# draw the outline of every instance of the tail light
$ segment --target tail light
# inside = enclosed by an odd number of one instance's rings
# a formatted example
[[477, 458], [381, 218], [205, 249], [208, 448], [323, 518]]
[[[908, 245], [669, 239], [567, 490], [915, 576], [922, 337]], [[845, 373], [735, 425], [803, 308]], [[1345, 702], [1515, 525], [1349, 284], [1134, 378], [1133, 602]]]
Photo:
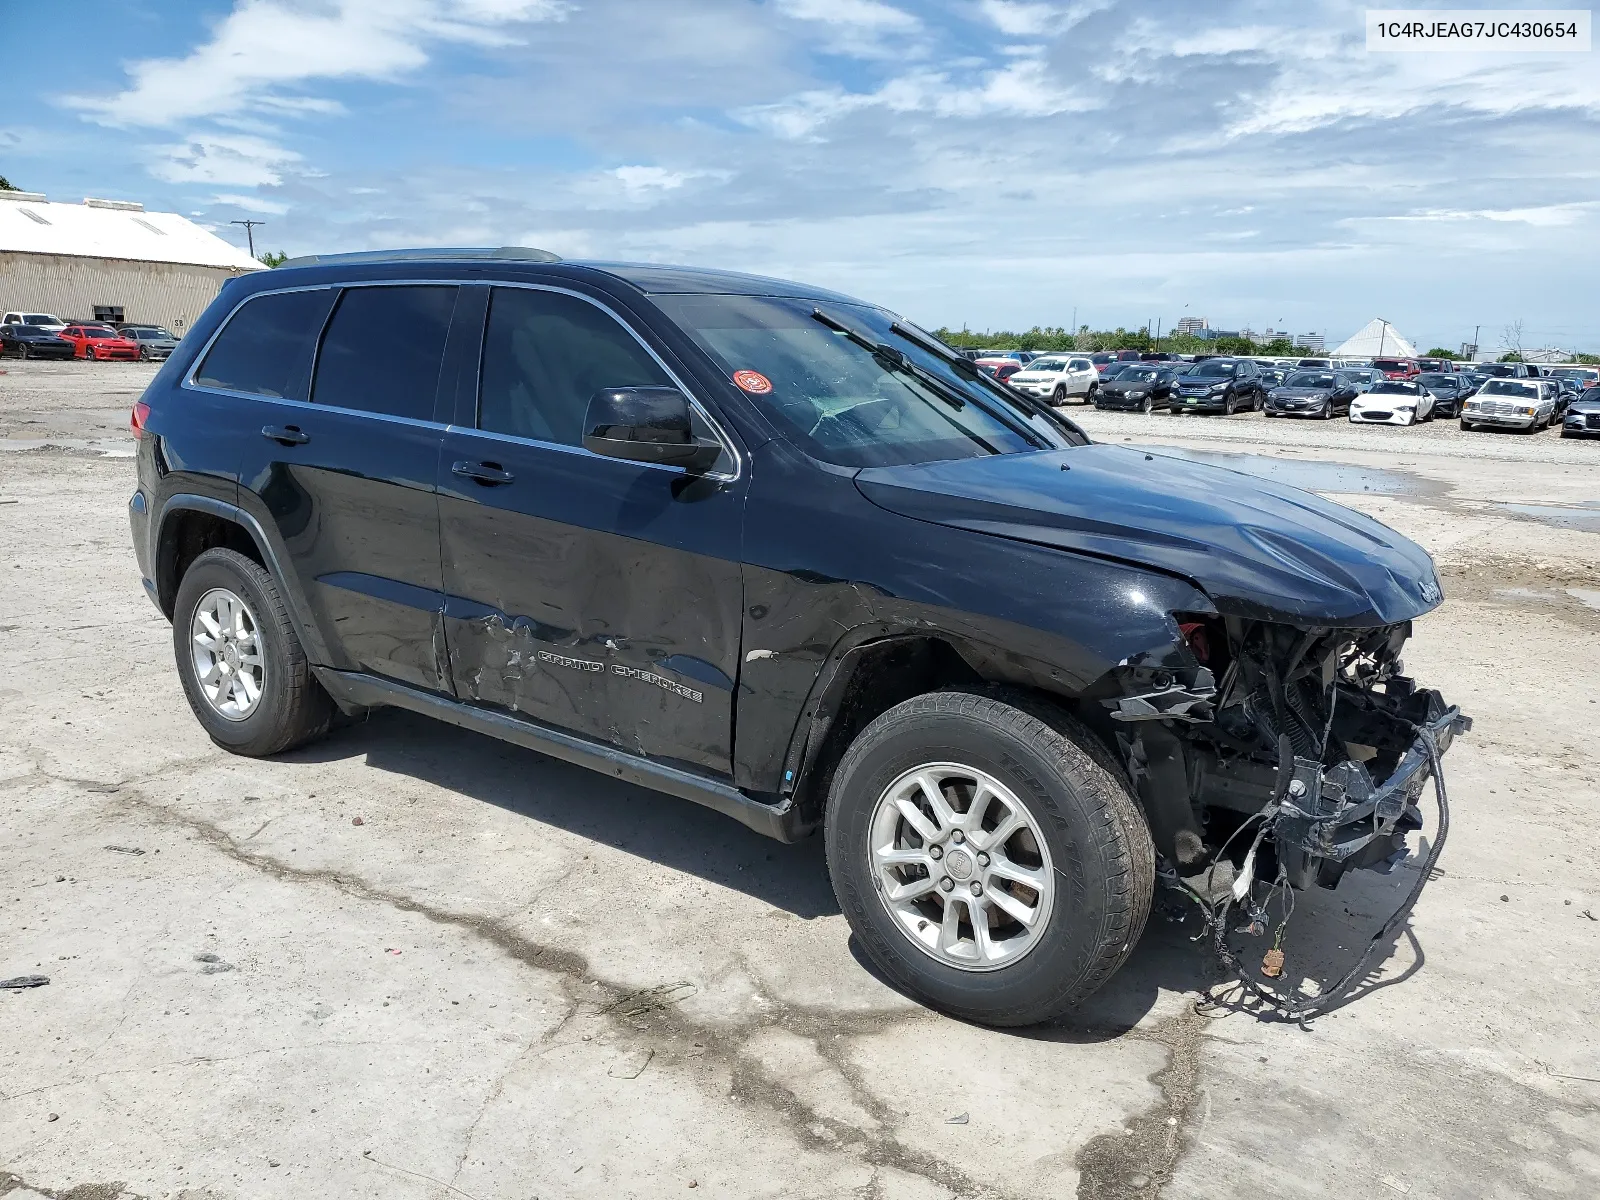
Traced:
[[143, 437], [150, 411], [150, 407], [146, 402], [140, 401], [133, 406], [130, 421], [130, 429], [135, 439], [139, 439]]

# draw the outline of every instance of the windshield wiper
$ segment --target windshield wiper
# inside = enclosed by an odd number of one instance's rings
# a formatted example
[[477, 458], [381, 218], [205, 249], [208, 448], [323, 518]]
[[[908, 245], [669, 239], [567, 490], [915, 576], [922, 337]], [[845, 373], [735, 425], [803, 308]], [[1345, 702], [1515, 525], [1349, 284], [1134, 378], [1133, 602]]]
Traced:
[[1080, 428], [1046, 403], [1024, 392], [1010, 388], [980, 370], [973, 361], [920, 330], [897, 321], [890, 324], [891, 332], [929, 351], [954, 368], [959, 373], [1000, 396], [1009, 405], [1020, 405], [1033, 414], [1043, 417], [1059, 428], [1087, 441], [1087, 437]]
[[957, 410], [964, 409], [968, 399], [913, 363], [900, 350], [875, 340], [818, 308], [814, 309], [811, 317], [870, 352], [878, 363], [886, 369], [908, 375], [924, 385]]

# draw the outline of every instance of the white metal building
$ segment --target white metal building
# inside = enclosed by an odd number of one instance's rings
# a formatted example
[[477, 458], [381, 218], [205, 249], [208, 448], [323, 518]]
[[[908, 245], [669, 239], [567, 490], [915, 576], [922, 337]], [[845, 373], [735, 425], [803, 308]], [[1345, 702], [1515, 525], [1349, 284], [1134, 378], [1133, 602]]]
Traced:
[[162, 325], [182, 335], [205, 309], [228, 278], [263, 267], [248, 254], [176, 213], [145, 212], [140, 204], [87, 198], [82, 204], [52, 203], [36, 193], [0, 191], [0, 311], [48, 312], [67, 320], [124, 321]]
[[1385, 319], [1374, 318], [1332, 352], [1334, 356], [1358, 358], [1388, 357], [1413, 358], [1419, 356], [1415, 345], [1405, 338]]

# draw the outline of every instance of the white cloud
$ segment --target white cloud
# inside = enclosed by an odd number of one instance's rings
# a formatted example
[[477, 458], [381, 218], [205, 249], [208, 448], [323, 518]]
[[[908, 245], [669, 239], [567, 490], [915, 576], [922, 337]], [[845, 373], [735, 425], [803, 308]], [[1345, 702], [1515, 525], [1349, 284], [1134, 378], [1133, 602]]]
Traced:
[[921, 22], [911, 14], [878, 0], [782, 0], [778, 11], [791, 18], [878, 32], [912, 32], [921, 27]]
[[1349, 219], [1348, 224], [1356, 224], [1366, 221], [1408, 222], [1421, 223], [1458, 222], [1481, 220], [1505, 223], [1518, 223], [1536, 227], [1547, 228], [1570, 226], [1585, 218], [1600, 207], [1600, 202], [1588, 201], [1509, 209], [1483, 209], [1471, 210], [1442, 208], [1424, 209], [1401, 215]]
[[271, 215], [285, 215], [291, 210], [288, 204], [251, 195], [229, 193], [214, 195], [209, 202], [212, 206], [228, 206]]
[[510, 42], [502, 27], [513, 23], [562, 18], [568, 8], [561, 0], [314, 0], [309, 4], [286, 0], [243, 0], [215, 26], [210, 39], [182, 58], [142, 60], [128, 67], [132, 85], [113, 97], [73, 97], [67, 102], [107, 124], [161, 126], [264, 107], [300, 114], [337, 111], [332, 101], [298, 95], [293, 89], [328, 80], [391, 79], [426, 64], [428, 43], [439, 41], [491, 45]]
[[196, 133], [181, 142], [153, 148], [156, 158], [149, 168], [154, 177], [173, 183], [196, 183], [253, 187], [280, 184], [283, 171], [297, 166], [303, 160], [299, 154], [262, 138], [244, 135]]
[[1037, 36], [1053, 31], [1076, 18], [1077, 13], [1054, 4], [1031, 2], [1020, 0], [981, 0], [980, 11], [985, 18], [1004, 34], [1015, 36]]

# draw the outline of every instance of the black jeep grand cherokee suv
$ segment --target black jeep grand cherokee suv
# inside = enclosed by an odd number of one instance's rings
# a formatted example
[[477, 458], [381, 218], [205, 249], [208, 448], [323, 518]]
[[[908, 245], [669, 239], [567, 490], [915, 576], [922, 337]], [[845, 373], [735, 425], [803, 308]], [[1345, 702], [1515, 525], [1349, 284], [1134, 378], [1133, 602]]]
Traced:
[[894, 313], [822, 289], [770, 279], [658, 266], [564, 263], [536, 250], [326, 256], [230, 281], [137, 404], [138, 489], [131, 502], [133, 538], [147, 592], [173, 623], [178, 672], [193, 712], [221, 747], [266, 756], [322, 735], [338, 713], [396, 704], [719, 809], [780, 840], [822, 829], [841, 907], [876, 966], [907, 991], [954, 1014], [995, 1024], [1027, 1024], [1063, 1011], [1107, 981], [1140, 937], [1160, 860], [1187, 877], [1255, 839], [1256, 879], [1322, 886], [1401, 851], [1424, 779], [1465, 718], [1397, 672], [1411, 620], [1441, 602], [1433, 563], [1418, 547], [1370, 518], [1297, 490], [1138, 449], [1094, 444], [1067, 419], [998, 383]]

